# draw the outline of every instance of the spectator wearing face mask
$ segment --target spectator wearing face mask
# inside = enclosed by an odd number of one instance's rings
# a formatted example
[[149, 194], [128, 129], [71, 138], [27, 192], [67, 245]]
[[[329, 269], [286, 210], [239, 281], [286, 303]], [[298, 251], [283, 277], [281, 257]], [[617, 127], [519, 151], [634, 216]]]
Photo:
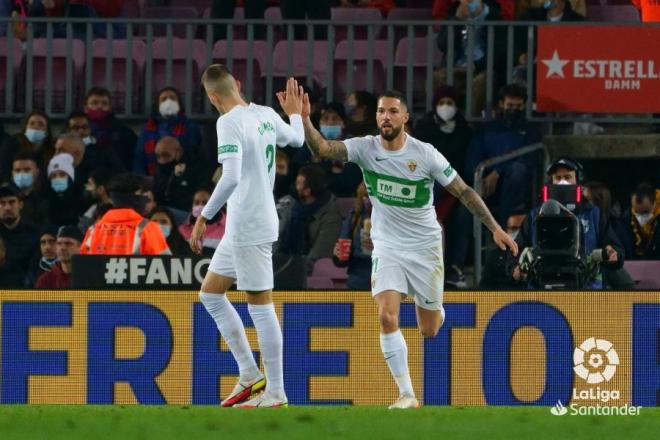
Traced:
[[25, 287], [29, 288], [33, 288], [38, 278], [43, 274], [51, 271], [52, 266], [57, 262], [56, 245], [58, 227], [51, 225], [46, 225], [41, 228], [39, 240], [40, 253], [34, 255], [30, 263], [29, 269], [26, 276], [25, 283]]
[[36, 111], [29, 114], [24, 121], [22, 128], [22, 132], [15, 135], [15, 137], [18, 142], [18, 151], [34, 155], [40, 168], [45, 168], [54, 154], [54, 142], [51, 133], [50, 121], [47, 115], [38, 111]]
[[[213, 219], [207, 220], [202, 246], [204, 255], [212, 255], [214, 251], [217, 247], [225, 233], [226, 213], [224, 206]], [[203, 209], [210, 198], [212, 192], [211, 188], [203, 187], [194, 192], [191, 213], [189, 218], [186, 222], [179, 226], [179, 231], [188, 243], [189, 242], [196, 219], [200, 216]]]
[[190, 245], [183, 237], [176, 226], [174, 218], [171, 212], [168, 208], [162, 206], [158, 206], [153, 209], [150, 216], [150, 220], [158, 223], [171, 251], [173, 256], [189, 256], [193, 254]]
[[[313, 157], [309, 149], [303, 148], [296, 151], [296, 162], [302, 165], [306, 165], [310, 163], [318, 164], [325, 171], [327, 178], [327, 186], [331, 193], [338, 197], [353, 197], [357, 187], [362, 180], [362, 173], [359, 167], [353, 163], [349, 162], [329, 160], [317, 157]], [[346, 128], [348, 122], [343, 104], [336, 102], [331, 102], [322, 107], [319, 123], [319, 130], [324, 137], [329, 140], [342, 140], [346, 138]]]
[[637, 186], [631, 194], [630, 208], [626, 210], [617, 225], [617, 233], [621, 237], [626, 253], [627, 258], [634, 260], [660, 260], [660, 191], [646, 182]]
[[88, 116], [91, 127], [91, 136], [94, 137], [99, 148], [113, 150], [116, 155], [122, 163], [124, 169], [128, 170], [133, 169], [133, 159], [137, 137], [131, 129], [117, 120], [113, 112], [110, 92], [106, 89], [102, 87], [93, 87], [88, 92], [85, 100], [84, 113]]
[[75, 180], [74, 157], [67, 153], [61, 153], [54, 156], [49, 163], [47, 171], [49, 184], [46, 190], [45, 194], [48, 201], [48, 219], [50, 223], [59, 226], [78, 223], [78, 219], [83, 210], [84, 206], [82, 188], [74, 184]]
[[12, 180], [21, 191], [23, 195], [23, 215], [27, 218], [31, 219], [34, 223], [39, 224], [43, 223], [46, 219], [48, 212], [48, 204], [44, 197], [44, 193], [41, 178], [41, 172], [33, 155], [25, 152], [19, 152], [12, 162]]
[[177, 139], [173, 137], [167, 136], [162, 138], [158, 141], [155, 152], [157, 164], [154, 179], [154, 194], [157, 203], [182, 210], [189, 209], [195, 189], [199, 186], [203, 173], [200, 167], [201, 162], [188, 156]]
[[[466, 160], [466, 177], [471, 178], [480, 162], [540, 142], [541, 138], [540, 132], [536, 125], [526, 120], [524, 112], [527, 98], [525, 87], [513, 84], [504, 87], [500, 92], [499, 109], [496, 119], [488, 122], [476, 133], [471, 142]], [[522, 205], [529, 197], [529, 183], [535, 163], [536, 155], [527, 155], [520, 158], [510, 160], [486, 169], [482, 183], [483, 192], [482, 196], [487, 203], [496, 205], [498, 209], [496, 219], [504, 227], [508, 218], [515, 207]]]
[[179, 93], [175, 88], [167, 87], [159, 92], [156, 108], [141, 131], [136, 145], [134, 165], [133, 169], [135, 173], [142, 175], [155, 175], [157, 163], [156, 156], [156, 145], [161, 138], [168, 136], [176, 138], [187, 155], [191, 157], [198, 157], [201, 146], [201, 131], [196, 124], [187, 118], [183, 109]]
[[[423, 141], [432, 144], [439, 152], [445, 156], [460, 175], [465, 175], [464, 171], [466, 159], [473, 133], [464, 117], [457, 107], [457, 101], [458, 95], [456, 89], [450, 86], [442, 86], [436, 92], [434, 99], [435, 109], [424, 115], [414, 127], [414, 136]], [[467, 261], [472, 230], [471, 213], [450, 194], [444, 190], [441, 186], [436, 184], [434, 188], [434, 196], [436, 212], [446, 231], [445, 266], [445, 283], [448, 287], [463, 288], [467, 286], [462, 270]]]

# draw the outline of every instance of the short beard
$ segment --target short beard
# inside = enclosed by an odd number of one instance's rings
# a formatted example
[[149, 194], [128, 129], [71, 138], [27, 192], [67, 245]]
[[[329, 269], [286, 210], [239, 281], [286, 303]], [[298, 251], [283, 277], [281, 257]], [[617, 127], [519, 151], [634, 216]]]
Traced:
[[14, 225], [18, 219], [18, 217], [14, 217], [6, 216], [7, 217], [0, 218], [0, 223], [8, 227]]
[[382, 126], [380, 129], [380, 134], [382, 138], [388, 141], [391, 141], [395, 139], [400, 133], [402, 129], [402, 125], [398, 127], [393, 127], [392, 130], [391, 134], [386, 135], [383, 131]]

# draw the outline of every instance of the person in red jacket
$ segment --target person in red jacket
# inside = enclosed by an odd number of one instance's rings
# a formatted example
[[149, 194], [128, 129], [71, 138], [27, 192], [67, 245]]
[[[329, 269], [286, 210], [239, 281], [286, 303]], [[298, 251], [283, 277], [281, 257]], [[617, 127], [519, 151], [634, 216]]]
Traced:
[[51, 267], [51, 271], [43, 273], [37, 280], [35, 287], [38, 289], [66, 289], [71, 287], [72, 257], [80, 253], [80, 247], [83, 236], [81, 231], [75, 226], [64, 226], [60, 227], [57, 234], [56, 249], [56, 253], [58, 261]]
[[641, 18], [643, 22], [656, 22], [660, 21], [660, 2], [657, 0], [632, 0], [633, 5], [639, 9], [641, 14]]

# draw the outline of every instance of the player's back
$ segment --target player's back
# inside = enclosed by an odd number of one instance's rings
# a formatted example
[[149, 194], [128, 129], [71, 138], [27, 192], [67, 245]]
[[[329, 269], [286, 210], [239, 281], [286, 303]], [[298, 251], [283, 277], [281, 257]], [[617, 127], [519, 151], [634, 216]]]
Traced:
[[225, 158], [236, 157], [241, 158], [241, 176], [238, 184], [227, 203], [227, 223], [225, 235], [236, 245], [250, 245], [268, 243], [276, 241], [278, 236], [278, 220], [272, 190], [272, 183], [274, 179], [274, 166], [275, 148], [267, 129], [246, 107], [236, 106], [229, 112], [219, 118], [217, 125], [218, 135], [221, 142], [218, 147], [218, 158], [221, 163]]

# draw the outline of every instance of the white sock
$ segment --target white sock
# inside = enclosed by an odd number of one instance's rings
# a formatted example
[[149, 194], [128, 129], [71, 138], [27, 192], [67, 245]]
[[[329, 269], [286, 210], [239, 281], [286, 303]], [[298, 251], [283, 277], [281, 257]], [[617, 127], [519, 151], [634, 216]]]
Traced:
[[241, 383], [248, 383], [260, 376], [260, 372], [252, 354], [243, 324], [238, 313], [228, 299], [225, 294], [215, 294], [200, 292], [199, 297], [206, 309], [213, 318], [221, 334], [231, 351], [239, 367], [240, 379]]
[[415, 396], [409, 372], [407, 359], [408, 351], [406, 342], [400, 330], [394, 332], [380, 335], [381, 348], [389, 368], [398, 386], [401, 395]]
[[266, 388], [270, 395], [276, 398], [285, 398], [283, 378], [283, 339], [281, 330], [277, 316], [275, 312], [274, 305], [272, 304], [258, 305], [248, 304], [248, 310], [256, 328], [267, 381]]

